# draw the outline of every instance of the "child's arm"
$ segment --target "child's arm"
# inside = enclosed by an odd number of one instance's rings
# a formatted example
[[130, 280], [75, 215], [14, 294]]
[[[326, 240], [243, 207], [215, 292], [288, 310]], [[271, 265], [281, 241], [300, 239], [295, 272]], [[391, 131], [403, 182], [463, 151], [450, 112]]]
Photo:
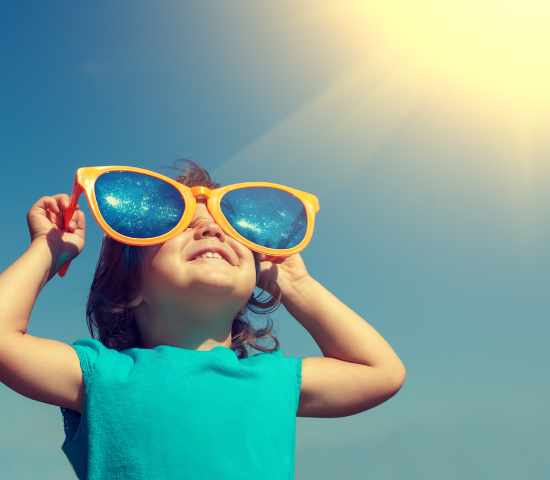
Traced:
[[[79, 399], [83, 394], [82, 375], [78, 357], [74, 349], [65, 343], [36, 337], [26, 334], [30, 315], [38, 295], [47, 282], [55, 275], [63, 263], [76, 257], [84, 246], [85, 221], [83, 213], [77, 209], [72, 219], [75, 223], [65, 232], [63, 218], [64, 210], [68, 205], [69, 197], [65, 195], [57, 195], [53, 197], [43, 197], [29, 211], [27, 218], [31, 239], [31, 244], [25, 253], [13, 264], [0, 275], [0, 381], [15, 391], [25, 396], [42, 402], [76, 409]], [[60, 314], [65, 303], [60, 299]]]
[[310, 277], [300, 256], [293, 256], [262, 263], [262, 278], [276, 280], [282, 290], [282, 302], [288, 311], [312, 336], [320, 348], [325, 358], [318, 357], [304, 358], [302, 364], [302, 383], [297, 416], [312, 417], [339, 417], [352, 415], [369, 409], [391, 398], [401, 387], [405, 379], [405, 368], [391, 347], [375, 329], [316, 281]]

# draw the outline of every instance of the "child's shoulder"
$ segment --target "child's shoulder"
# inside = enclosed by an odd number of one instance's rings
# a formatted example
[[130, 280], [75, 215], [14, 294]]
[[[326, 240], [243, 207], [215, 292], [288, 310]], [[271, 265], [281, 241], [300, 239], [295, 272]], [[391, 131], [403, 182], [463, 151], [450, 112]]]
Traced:
[[301, 372], [301, 367], [302, 359], [297, 357], [291, 357], [285, 356], [280, 348], [274, 349], [276, 350], [265, 352], [259, 352], [249, 356], [242, 360], [247, 360], [252, 364], [268, 368], [281, 369], [281, 368], [285, 370], [293, 376], [296, 375], [296, 371]]
[[96, 339], [86, 337], [78, 340], [71, 344], [71, 345], [76, 351], [80, 361], [81, 367], [85, 380], [87, 380], [97, 368], [97, 364], [113, 361], [120, 356], [120, 352], [115, 349], [110, 348], [106, 346], [100, 341]]
[[106, 355], [110, 352], [118, 352], [115, 350], [106, 346], [100, 341], [96, 339], [86, 337], [79, 339], [70, 345], [77, 350], [77, 353], [83, 352], [88, 356], [92, 356]]

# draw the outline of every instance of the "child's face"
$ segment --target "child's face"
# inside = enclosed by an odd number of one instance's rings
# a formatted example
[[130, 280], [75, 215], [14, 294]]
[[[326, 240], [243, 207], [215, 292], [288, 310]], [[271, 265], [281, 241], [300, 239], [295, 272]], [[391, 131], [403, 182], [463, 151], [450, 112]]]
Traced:
[[[256, 275], [254, 259], [251, 251], [224, 233], [214, 221], [208, 211], [203, 197], [198, 197], [195, 215], [188, 229], [164, 243], [146, 248], [141, 295], [144, 301], [165, 304], [173, 304], [175, 309], [179, 305], [187, 305], [191, 302], [226, 302], [228, 308], [237, 311], [244, 305], [254, 290]], [[213, 258], [206, 258], [206, 253], [213, 254]]]

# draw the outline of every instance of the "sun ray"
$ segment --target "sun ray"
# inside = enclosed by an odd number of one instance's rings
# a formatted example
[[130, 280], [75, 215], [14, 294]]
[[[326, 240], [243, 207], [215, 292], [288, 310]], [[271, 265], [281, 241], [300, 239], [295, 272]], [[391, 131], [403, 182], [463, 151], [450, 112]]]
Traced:
[[[276, 182], [289, 183], [290, 171], [293, 185], [317, 191], [330, 187], [335, 194], [347, 184], [391, 134], [417, 102], [426, 94], [429, 84], [421, 79], [415, 79], [414, 84], [401, 72], [392, 72], [392, 78], [375, 78], [371, 64], [363, 63], [344, 74], [308, 103], [297, 110], [220, 166], [213, 174], [230, 180], [233, 172], [240, 172], [240, 182], [244, 171], [253, 180], [258, 175]], [[335, 161], [346, 168], [333, 169]]]
[[[550, 64], [546, 61], [550, 53], [550, 34], [544, 26], [550, 23], [550, 6], [536, 1], [519, 2], [486, 0], [455, 2], [389, 0], [384, 2], [369, 0], [319, 0], [321, 14], [308, 16], [306, 11], [285, 25], [304, 28], [303, 37], [326, 21], [327, 5], [332, 7], [331, 25], [342, 34], [335, 41], [348, 56], [357, 60], [355, 67], [345, 71], [311, 100], [297, 108], [223, 164], [213, 174], [225, 183], [253, 180], [273, 181], [334, 198], [346, 187], [415, 109], [416, 121], [428, 124], [418, 131], [427, 137], [415, 141], [426, 153], [427, 162], [445, 162], [454, 160], [430, 157], [430, 124], [445, 139], [461, 138], [475, 155], [461, 158], [465, 170], [478, 171], [498, 170], [497, 181], [484, 183], [488, 196], [501, 199], [503, 221], [507, 222], [528, 259], [536, 238], [536, 222], [546, 208], [536, 201], [541, 176], [547, 175], [539, 147], [547, 148], [544, 121], [550, 114]], [[312, 60], [330, 62], [332, 58], [324, 52], [312, 52]]]

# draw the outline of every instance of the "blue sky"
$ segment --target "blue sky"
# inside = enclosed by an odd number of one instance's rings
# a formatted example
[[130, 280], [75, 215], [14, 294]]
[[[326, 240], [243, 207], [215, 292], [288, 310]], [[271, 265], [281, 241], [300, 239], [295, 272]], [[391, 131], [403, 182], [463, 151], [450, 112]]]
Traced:
[[[461, 76], [428, 64], [430, 56], [411, 54], [410, 41], [394, 38], [352, 1], [165, 1], [115, 1], [108, 2], [28, 1], [0, 3], [0, 146], [3, 234], [0, 238], [0, 270], [7, 268], [28, 248], [27, 211], [41, 196], [70, 191], [77, 167], [116, 164], [146, 168], [160, 172], [177, 158], [194, 156], [222, 184], [256, 180], [280, 183], [316, 194], [320, 203], [314, 237], [303, 255], [310, 274], [373, 325], [391, 344], [406, 365], [408, 376], [402, 391], [385, 404], [358, 415], [336, 419], [297, 419], [296, 480], [361, 479], [540, 479], [549, 474], [548, 353], [550, 303], [548, 299], [550, 184], [547, 97], [525, 99], [529, 84], [490, 88], [473, 74]], [[34, 402], [0, 385], [0, 471], [5, 479], [70, 479], [75, 477], [60, 448], [64, 437], [59, 408]], [[54, 278], [37, 299], [28, 333], [69, 343], [88, 335], [83, 310], [103, 235], [84, 203], [88, 224], [85, 248], [64, 279]], [[273, 317], [284, 355], [297, 357], [322, 355], [309, 333], [282, 309]]]

